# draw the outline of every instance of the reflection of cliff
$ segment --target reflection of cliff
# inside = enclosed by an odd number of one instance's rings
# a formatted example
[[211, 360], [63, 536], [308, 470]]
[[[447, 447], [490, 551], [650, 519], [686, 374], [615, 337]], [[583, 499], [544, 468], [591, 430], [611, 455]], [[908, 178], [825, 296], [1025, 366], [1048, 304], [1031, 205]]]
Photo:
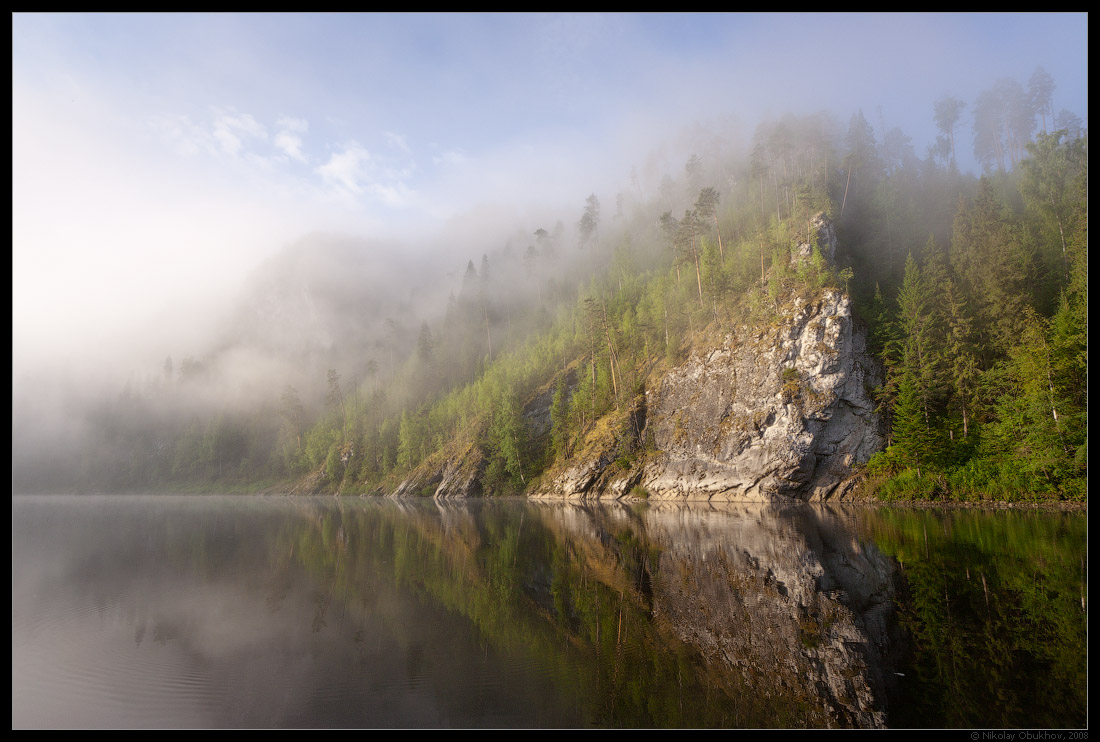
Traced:
[[[282, 725], [400, 726], [799, 727], [855, 726], [1011, 727], [1029, 719], [1050, 727], [1087, 725], [1087, 520], [1079, 517], [832, 508], [795, 503], [625, 506], [616, 502], [565, 502], [126, 497], [15, 499], [13, 506], [13, 710], [54, 723], [116, 725], [123, 710], [181, 726]], [[894, 685], [893, 604], [907, 633], [905, 676]], [[199, 677], [199, 692], [179, 697]], [[91, 686], [70, 683], [74, 677], [95, 679]]]
[[[801, 504], [722, 504], [718, 507], [677, 503], [634, 509], [615, 503], [531, 503], [483, 501], [386, 502], [373, 507], [338, 507], [340, 519], [351, 535], [344, 558], [330, 547], [321, 551], [336, 568], [361, 572], [369, 564], [393, 575], [397, 582], [469, 618], [488, 642], [508, 655], [525, 654], [576, 695], [589, 723], [601, 726], [885, 727], [889, 624], [895, 570], [892, 561], [853, 537], [841, 510]], [[313, 503], [333, 516], [332, 505]]]
[[[842, 513], [809, 506], [730, 505], [718, 509], [669, 505], [632, 516], [648, 547], [646, 552], [660, 555], [647, 569], [654, 623], [700, 651], [724, 684], [735, 692], [756, 693], [755, 703], [775, 709], [774, 725], [881, 727], [885, 722], [889, 611], [892, 603], [894, 567], [881, 553], [856, 541], [842, 525]], [[557, 522], [590, 537], [601, 531], [600, 520], [628, 518], [626, 508], [564, 507], [547, 512]]]
[[[843, 525], [841, 512], [805, 505], [727, 504], [717, 507], [668, 503], [638, 510], [615, 503], [531, 503], [483, 501], [387, 502], [365, 507], [312, 503], [322, 508], [320, 536], [336, 529], [330, 518], [336, 515], [350, 535], [345, 548], [322, 547], [331, 568], [388, 572], [400, 584], [470, 619], [485, 639], [508, 656], [525, 655], [576, 698], [586, 722], [597, 726], [884, 727], [888, 612], [893, 597], [893, 564], [874, 549], [863, 547]], [[299, 537], [298, 554], [316, 553]]]
[[[297, 534], [294, 558], [315, 558], [322, 572], [350, 570], [351, 595], [374, 593], [364, 573], [395, 581], [469, 618], [482, 638], [506, 655], [540, 667], [577, 706], [585, 724], [601, 726], [826, 727], [926, 726], [953, 727], [1019, 726], [1020, 719], [1046, 719], [1045, 726], [1081, 726], [1087, 721], [1086, 524], [1032, 514], [933, 513], [785, 503], [655, 504], [630, 508], [616, 502], [344, 501], [328, 499], [302, 502], [303, 522], [315, 538]], [[903, 649], [906, 666], [894, 666]]]
[[684, 640], [700, 648], [708, 659], [759, 680], [758, 691], [766, 694], [792, 690], [812, 708], [811, 715], [829, 726], [881, 727], [886, 723], [884, 659], [888, 648], [887, 620], [893, 594], [893, 565], [874, 548], [864, 548], [839, 527], [835, 515], [825, 510], [799, 507], [784, 509], [744, 506], [732, 508], [721, 517], [709, 512], [705, 521], [684, 510], [656, 511], [646, 515], [648, 537], [666, 546], [655, 581], [655, 611]]

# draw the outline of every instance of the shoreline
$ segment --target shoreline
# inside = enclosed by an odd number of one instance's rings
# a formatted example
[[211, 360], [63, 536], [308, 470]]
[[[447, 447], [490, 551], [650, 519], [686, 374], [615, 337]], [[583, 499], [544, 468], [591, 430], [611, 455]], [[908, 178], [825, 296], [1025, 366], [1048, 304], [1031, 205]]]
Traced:
[[1037, 510], [1070, 512], [1087, 511], [1088, 502], [1068, 501], [1034, 502], [1030, 501], [979, 501], [903, 500], [863, 500], [853, 502], [861, 502], [883, 506], [897, 506], [917, 509], [990, 510]]
[[[934, 509], [955, 510], [1079, 512], [1088, 512], [1088, 501], [997, 501], [993, 500], [973, 501], [937, 500], [882, 500], [871, 498], [838, 499], [821, 501], [808, 501], [795, 498], [778, 498], [764, 501], [756, 499], [715, 501], [695, 499], [665, 498], [645, 499], [626, 496], [619, 498], [528, 497], [524, 496], [503, 498], [488, 496], [468, 497], [454, 500], [489, 501], [507, 499], [544, 503], [567, 502], [576, 503], [618, 503], [625, 506], [647, 505], [659, 506], [680, 504], [702, 506], [707, 505], [744, 503], [785, 505], [893, 507], [926, 510]], [[414, 496], [398, 497], [381, 494], [342, 494], [319, 492], [307, 493], [262, 489], [252, 492], [198, 491], [70, 492], [13, 493], [12, 498], [64, 496], [196, 496], [265, 497], [285, 498], [310, 497], [365, 499], [430, 500], [435, 498]]]

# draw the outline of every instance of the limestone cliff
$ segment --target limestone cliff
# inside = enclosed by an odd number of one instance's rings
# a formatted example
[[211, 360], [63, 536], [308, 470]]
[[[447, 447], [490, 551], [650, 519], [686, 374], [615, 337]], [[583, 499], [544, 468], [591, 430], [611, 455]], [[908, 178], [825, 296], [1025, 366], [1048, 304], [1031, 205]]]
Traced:
[[481, 477], [485, 467], [485, 458], [481, 448], [468, 437], [464, 436], [453, 441], [440, 452], [421, 463], [398, 486], [391, 496], [397, 497], [420, 496], [432, 496], [438, 499], [461, 499], [482, 495]]
[[[795, 280], [767, 301], [767, 309], [744, 310], [741, 320], [709, 343], [696, 341], [696, 349], [683, 363], [649, 378], [647, 392], [592, 426], [566, 462], [551, 467], [529, 493], [533, 498], [620, 498], [634, 493], [657, 499], [760, 501], [788, 498], [819, 501], [843, 497], [854, 485], [853, 475], [885, 441], [871, 391], [882, 383], [881, 365], [867, 352], [865, 328], [853, 317], [851, 299], [835, 280]], [[394, 494], [460, 498], [482, 494], [486, 457], [478, 442], [486, 423], [483, 419], [420, 464], [397, 488]], [[836, 232], [821, 214], [812, 222], [814, 237], [791, 250], [791, 275], [827, 272], [836, 250]], [[559, 382], [569, 391], [577, 384], [574, 370], [547, 384], [523, 406], [529, 436], [545, 445], [549, 436], [551, 399]]]
[[649, 457], [640, 481], [649, 491], [664, 496], [728, 499], [770, 499], [775, 494], [819, 501], [845, 491], [854, 464], [863, 464], [884, 443], [870, 390], [881, 383], [874, 360], [867, 354], [864, 336], [852, 318], [850, 298], [839, 290], [827, 290], [812, 298], [795, 297], [783, 309], [782, 319], [773, 327], [739, 327], [721, 347], [694, 356], [664, 377], [650, 404], [650, 422], [657, 451]]
[[[592, 451], [549, 478], [534, 496], [579, 498], [620, 497], [640, 486], [654, 499], [767, 500], [784, 497], [818, 501], [840, 497], [851, 489], [855, 467], [866, 462], [884, 443], [882, 427], [870, 390], [881, 384], [881, 369], [866, 347], [865, 329], [853, 317], [850, 297], [839, 288], [791, 290], [768, 318], [747, 321], [729, 331], [718, 345], [693, 353], [685, 362], [667, 372], [637, 406], [646, 425], [642, 433], [645, 452], [630, 469], [612, 462], [622, 461], [623, 440], [608, 440], [602, 450]], [[835, 251], [835, 233], [829, 223], [819, 218], [817, 243], [827, 261]], [[793, 262], [808, 260], [813, 247], [808, 242], [793, 250]]]

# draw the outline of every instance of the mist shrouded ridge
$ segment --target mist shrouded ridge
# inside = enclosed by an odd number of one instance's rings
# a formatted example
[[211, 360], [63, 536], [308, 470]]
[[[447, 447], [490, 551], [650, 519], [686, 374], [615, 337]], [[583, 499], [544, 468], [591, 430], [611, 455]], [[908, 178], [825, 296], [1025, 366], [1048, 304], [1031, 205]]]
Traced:
[[[180, 18], [182, 39], [219, 35], [238, 55], [216, 93], [237, 103], [211, 105], [193, 81], [131, 96], [115, 79], [139, 51], [127, 40], [78, 69], [98, 35], [162, 39], [165, 29], [150, 18], [17, 17], [13, 29], [13, 486], [15, 490], [258, 490], [299, 486], [349, 493], [391, 491], [424, 461], [476, 450], [486, 493], [514, 493], [583, 452], [595, 431], [614, 428], [633, 397], [717, 329], [742, 321], [800, 285], [836, 281], [850, 291], [888, 373], [880, 395], [892, 423], [891, 447], [874, 465], [875, 476], [968, 471], [973, 483], [1001, 481], [1014, 462], [1027, 459], [1017, 489], [1071, 498], [1087, 468], [1083, 307], [1087, 305], [1087, 91], [1071, 69], [1087, 52], [1067, 18], [1031, 17], [1036, 64], [950, 65], [948, 52], [920, 62], [920, 83], [890, 64], [887, 48], [961, 49], [969, 33], [971, 59], [994, 59], [983, 33], [1027, 34], [1017, 16], [972, 16], [950, 25], [937, 16], [685, 17], [454, 17], [454, 25], [373, 16], [371, 62], [397, 59], [380, 36], [440, 45], [441, 57], [424, 56], [438, 95], [409, 96], [398, 80], [377, 81], [346, 57], [338, 71], [323, 53], [292, 75], [284, 64], [314, 53], [304, 38], [326, 26], [323, 18], [303, 18], [303, 37], [272, 65], [288, 81], [277, 104], [231, 86], [272, 54], [268, 33], [284, 19]], [[835, 278], [786, 275], [776, 262], [821, 211], [837, 225], [841, 246]], [[506, 50], [527, 47], [502, 85], [493, 75], [477, 112], [459, 94], [491, 59], [469, 60], [470, 49], [496, 32]], [[816, 64], [782, 51], [793, 39], [843, 33], [848, 42]], [[144, 68], [148, 81], [181, 83], [178, 69], [150, 57]], [[747, 60], [767, 74], [718, 76], [713, 72]], [[653, 90], [637, 90], [638, 71], [648, 71]], [[728, 43], [752, 29], [754, 45]], [[64, 183], [47, 177], [66, 161]], [[549, 60], [574, 55], [558, 73]], [[698, 22], [712, 27], [687, 43]]]

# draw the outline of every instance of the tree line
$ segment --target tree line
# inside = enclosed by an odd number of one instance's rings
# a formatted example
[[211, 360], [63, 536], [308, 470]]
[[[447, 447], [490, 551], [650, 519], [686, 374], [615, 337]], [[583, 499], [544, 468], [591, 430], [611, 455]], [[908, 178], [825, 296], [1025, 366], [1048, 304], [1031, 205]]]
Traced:
[[[692, 157], [650, 196], [633, 189], [616, 195], [614, 215], [606, 213], [596, 193], [587, 197], [573, 228], [533, 226], [526, 240], [469, 260], [442, 317], [406, 318], [401, 326], [420, 328], [393, 352], [354, 371], [329, 369], [322, 399], [285, 384], [261, 410], [172, 417], [147, 395], [125, 394], [98, 408], [101, 436], [82, 451], [78, 475], [102, 487], [252, 487], [310, 477], [321, 491], [387, 492], [426, 460], [476, 448], [482, 458], [481, 483], [489, 494], [520, 494], [547, 472], [583, 454], [594, 437], [622, 439], [625, 459], [645, 443], [630, 429], [646, 386], [693, 348], [745, 318], [772, 322], [782, 294], [836, 286], [850, 290], [887, 374], [878, 398], [890, 431], [888, 447], [868, 469], [886, 496], [1084, 497], [1087, 477], [1087, 135], [1071, 113], [1052, 114], [1053, 82], [1039, 69], [1026, 87], [999, 83], [974, 103], [974, 152], [987, 171], [981, 178], [958, 172], [956, 156], [966, 104], [947, 96], [931, 106], [941, 136], [922, 159], [900, 127], [877, 132], [859, 111], [844, 128], [829, 115], [789, 116], [759, 125], [744, 157]], [[790, 264], [791, 245], [812, 240], [811, 218], [822, 212], [837, 225], [838, 266], [827, 266], [818, 255], [800, 266]]]

